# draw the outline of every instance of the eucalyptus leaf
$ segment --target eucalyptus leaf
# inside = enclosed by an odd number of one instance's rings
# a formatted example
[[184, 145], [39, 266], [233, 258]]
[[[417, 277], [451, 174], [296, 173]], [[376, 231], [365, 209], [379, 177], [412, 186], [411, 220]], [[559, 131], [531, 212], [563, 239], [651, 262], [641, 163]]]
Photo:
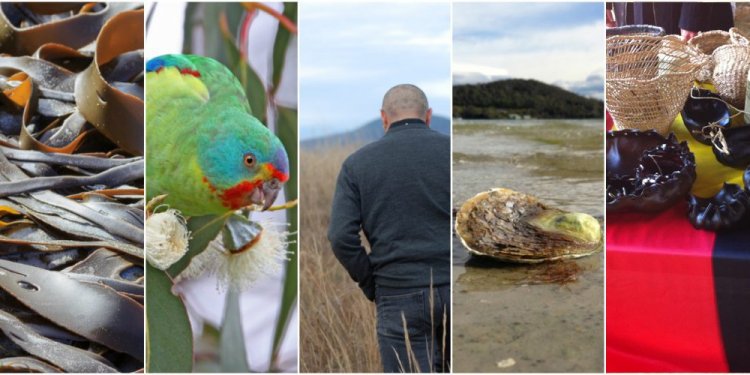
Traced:
[[[273, 75], [272, 80], [274, 91], [278, 88], [286, 59], [286, 55], [290, 42], [292, 36], [289, 30], [283, 27], [279, 24], [274, 44], [273, 53]], [[284, 5], [283, 15], [285, 16], [295, 23], [297, 20], [297, 2], [286, 2]]]
[[[290, 319], [292, 310], [296, 305], [298, 289], [298, 248], [297, 241], [290, 241], [288, 246], [289, 256], [289, 261], [287, 262], [280, 310], [275, 329], [271, 362], [271, 367], [275, 363], [282, 340]], [[278, 106], [278, 135], [288, 151], [291, 171], [297, 171], [297, 110]], [[297, 173], [292, 173], [285, 187], [287, 202], [298, 198], [297, 185]], [[296, 206], [286, 211], [291, 234], [298, 232], [298, 210]]]
[[219, 362], [219, 354], [218, 354], [220, 331], [209, 322], [204, 322], [202, 334], [195, 340], [195, 361], [193, 371], [199, 373], [221, 373], [221, 368]]
[[221, 327], [219, 346], [220, 363], [222, 372], [244, 373], [251, 372], [246, 357], [246, 349], [244, 339], [244, 332], [242, 326], [242, 316], [240, 306], [240, 294], [235, 288], [230, 288], [226, 295], [226, 299], [224, 315]]
[[199, 217], [192, 217], [188, 219], [187, 226], [191, 236], [189, 241], [188, 252], [177, 262], [167, 270], [172, 277], [176, 277], [189, 265], [192, 258], [205, 250], [210, 242], [218, 236], [225, 224], [228, 217], [224, 216], [208, 215]]
[[[229, 30], [237, 30], [243, 17], [246, 13], [241, 3], [207, 3], [189, 3], [186, 9], [184, 31], [183, 52], [212, 57], [230, 67], [235, 60], [231, 60], [231, 55], [225, 50], [223, 44], [217, 42], [222, 40], [222, 33], [219, 25], [221, 14], [225, 15]], [[200, 35], [195, 38], [194, 34]]]
[[229, 56], [230, 61], [228, 65], [240, 81], [245, 90], [251, 109], [252, 115], [259, 119], [262, 123], [267, 124], [266, 107], [267, 109], [267, 99], [264, 85], [260, 78], [241, 54], [234, 39], [226, 35], [221, 35], [224, 41], [225, 49]]
[[147, 341], [146, 366], [147, 372], [159, 373], [164, 372], [178, 372], [185, 373], [192, 372], [193, 362], [193, 338], [187, 313], [184, 305], [181, 299], [171, 293], [172, 281], [166, 273], [151, 266], [147, 263], [147, 274], [148, 286], [146, 290], [146, 297], [148, 301], [146, 337]]

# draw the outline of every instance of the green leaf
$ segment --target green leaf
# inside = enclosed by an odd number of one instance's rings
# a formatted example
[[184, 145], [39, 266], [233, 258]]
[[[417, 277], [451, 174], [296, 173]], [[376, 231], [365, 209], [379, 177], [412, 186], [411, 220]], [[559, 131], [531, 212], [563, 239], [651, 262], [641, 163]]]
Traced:
[[147, 263], [146, 273], [147, 283], [146, 293], [147, 305], [147, 372], [161, 373], [172, 372], [186, 373], [192, 371], [193, 361], [193, 338], [190, 324], [185, 307], [181, 299], [171, 293], [172, 282], [165, 272], [158, 270]]
[[189, 264], [192, 258], [204, 251], [210, 242], [217, 237], [221, 230], [224, 226], [228, 216], [207, 215], [209, 216], [193, 217], [189, 218], [187, 222], [187, 226], [190, 233], [189, 248], [187, 253], [177, 262], [166, 271], [173, 277], [179, 275]]
[[[282, 296], [281, 306], [275, 329], [271, 362], [271, 367], [275, 364], [281, 342], [289, 322], [292, 310], [296, 303], [298, 279], [298, 266], [297, 242], [296, 237], [294, 243], [289, 243], [290, 259], [286, 266], [286, 272]], [[291, 171], [297, 171], [297, 110], [279, 106], [278, 111], [277, 133], [288, 153]], [[298, 195], [297, 186], [297, 173], [290, 173], [290, 179], [285, 185], [286, 196], [287, 202], [296, 199]], [[295, 234], [298, 230], [297, 213], [299, 209], [295, 208], [287, 210], [287, 214], [290, 232]]]
[[245, 90], [248, 101], [250, 105], [252, 114], [262, 122], [267, 125], [267, 118], [266, 114], [267, 100], [265, 89], [261, 79], [250, 66], [238, 49], [234, 39], [229, 36], [222, 34], [226, 51], [228, 55], [228, 60], [227, 65], [230, 69], [240, 81]]
[[[278, 88], [285, 63], [286, 55], [291, 37], [291, 33], [279, 24], [274, 44], [273, 53], [273, 72], [272, 81], [273, 93], [275, 93]], [[284, 6], [283, 14], [296, 24], [297, 20], [297, 2], [286, 2]]]
[[[253, 115], [266, 125], [267, 121], [266, 111], [267, 101], [265, 89], [259, 77], [250, 67], [247, 61], [241, 54], [235, 39], [235, 35], [246, 12], [241, 3], [189, 3], [186, 12], [183, 46], [183, 53], [193, 53], [214, 58], [230, 68], [245, 89]], [[222, 32], [220, 21], [223, 16], [226, 20], [227, 33]], [[193, 38], [193, 32], [203, 34], [200, 38]], [[223, 43], [217, 43], [220, 39]]]
[[220, 333], [218, 329], [209, 323], [204, 321], [202, 334], [196, 339], [194, 344], [195, 360], [193, 371], [197, 373], [221, 373], [221, 368], [219, 362], [219, 353], [218, 353]]
[[[229, 30], [233, 31], [238, 29], [243, 16], [246, 14], [243, 6], [239, 3], [194, 3], [190, 2], [186, 8], [184, 29], [183, 48], [183, 53], [192, 53], [201, 55], [211, 57], [229, 66], [232, 61], [221, 43], [217, 43], [223, 38], [219, 23], [220, 15], [225, 13]], [[194, 37], [194, 33], [202, 35], [199, 37]]]
[[189, 54], [193, 53], [193, 39], [192, 37], [195, 25], [197, 12], [200, 7], [201, 3], [195, 3], [191, 2], [187, 4], [185, 11], [185, 18], [183, 26], [183, 47], [182, 49], [183, 53]]
[[230, 288], [226, 296], [226, 300], [224, 316], [221, 326], [221, 333], [219, 347], [221, 371], [225, 372], [246, 373], [250, 372], [246, 357], [246, 352], [244, 340], [244, 333], [242, 327], [242, 318], [239, 300], [240, 294], [235, 288]]

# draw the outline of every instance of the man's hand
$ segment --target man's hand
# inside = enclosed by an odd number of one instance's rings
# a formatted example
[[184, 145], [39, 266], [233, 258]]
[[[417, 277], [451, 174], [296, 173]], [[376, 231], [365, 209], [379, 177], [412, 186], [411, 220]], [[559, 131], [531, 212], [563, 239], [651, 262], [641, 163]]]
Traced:
[[369, 301], [374, 302], [375, 302], [376, 297], [375, 293], [375, 287], [374, 283], [370, 283], [372, 284], [367, 287], [362, 288], [364, 294]]
[[606, 27], [609, 28], [616, 27], [617, 25], [614, 15], [613, 10], [609, 9], [605, 9]]
[[683, 41], [686, 42], [690, 41], [692, 38], [696, 36], [697, 33], [698, 32], [681, 29], [681, 36]]

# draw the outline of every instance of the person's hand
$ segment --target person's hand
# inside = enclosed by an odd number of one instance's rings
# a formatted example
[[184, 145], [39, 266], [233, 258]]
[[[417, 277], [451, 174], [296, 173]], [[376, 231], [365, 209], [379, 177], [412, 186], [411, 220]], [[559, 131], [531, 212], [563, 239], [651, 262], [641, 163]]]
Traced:
[[367, 299], [373, 302], [375, 301], [376, 293], [376, 288], [374, 283], [373, 278], [369, 278], [370, 282], [365, 285], [359, 285]]
[[681, 36], [683, 41], [687, 42], [691, 40], [692, 38], [696, 36], [697, 33], [698, 32], [681, 29]]
[[613, 11], [609, 9], [606, 9], [605, 12], [606, 23], [606, 27], [609, 28], [615, 27], [617, 26], [616, 22], [614, 18]]

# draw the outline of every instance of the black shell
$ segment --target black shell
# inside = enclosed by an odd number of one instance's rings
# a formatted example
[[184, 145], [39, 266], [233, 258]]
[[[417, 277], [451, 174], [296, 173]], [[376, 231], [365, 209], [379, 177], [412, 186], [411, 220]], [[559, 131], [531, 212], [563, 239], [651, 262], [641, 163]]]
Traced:
[[681, 113], [684, 124], [694, 138], [700, 142], [707, 145], [711, 145], [711, 140], [709, 136], [703, 132], [703, 128], [711, 123], [715, 123], [720, 126], [724, 127], [730, 125], [730, 112], [728, 107], [722, 100], [704, 99], [697, 99], [692, 97], [695, 96], [701, 98], [713, 98], [720, 99], [719, 96], [707, 90], [694, 89], [691, 96], [689, 96]]
[[721, 191], [711, 198], [701, 198], [691, 195], [689, 201], [688, 217], [695, 228], [700, 229], [705, 229], [714, 231], [724, 229], [729, 229], [742, 220], [747, 213], [750, 212], [750, 195], [742, 188], [738, 185], [725, 183]]
[[738, 126], [740, 127], [729, 128], [720, 130], [728, 146], [728, 154], [721, 152], [714, 143], [713, 150], [714, 154], [719, 162], [730, 167], [739, 168], [743, 169], [750, 165], [750, 126]]
[[686, 142], [679, 143], [673, 133], [667, 139], [653, 130], [643, 131], [629, 130], [611, 131], [607, 133], [607, 169], [606, 173], [607, 187], [606, 199], [608, 212], [658, 212], [670, 207], [687, 196], [696, 177], [694, 156], [689, 150]]

